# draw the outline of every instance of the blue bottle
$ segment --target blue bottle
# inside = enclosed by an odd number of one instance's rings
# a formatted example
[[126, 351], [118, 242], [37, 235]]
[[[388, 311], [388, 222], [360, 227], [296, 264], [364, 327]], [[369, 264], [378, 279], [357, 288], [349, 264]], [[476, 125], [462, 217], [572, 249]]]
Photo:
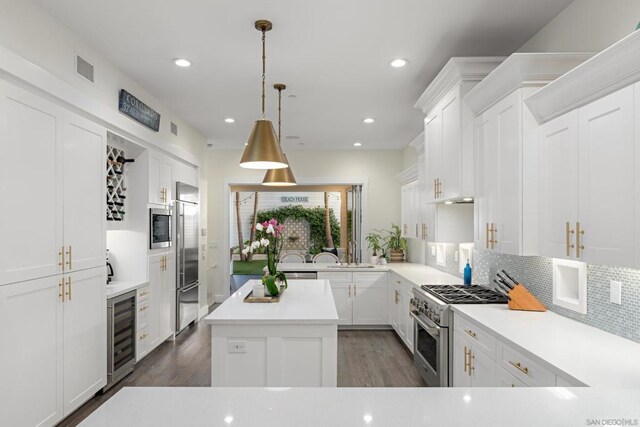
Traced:
[[465, 267], [464, 270], [464, 285], [469, 286], [471, 285], [472, 279], [472, 269], [470, 266], [469, 261], [468, 259]]

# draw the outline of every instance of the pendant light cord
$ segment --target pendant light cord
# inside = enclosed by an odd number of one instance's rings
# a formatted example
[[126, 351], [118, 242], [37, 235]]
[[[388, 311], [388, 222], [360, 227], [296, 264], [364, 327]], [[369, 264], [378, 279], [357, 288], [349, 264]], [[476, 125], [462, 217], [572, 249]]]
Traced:
[[278, 89], [278, 142], [281, 146], [281, 95], [282, 89]]
[[265, 120], [265, 95], [266, 73], [266, 29], [264, 26], [262, 29], [262, 119]]

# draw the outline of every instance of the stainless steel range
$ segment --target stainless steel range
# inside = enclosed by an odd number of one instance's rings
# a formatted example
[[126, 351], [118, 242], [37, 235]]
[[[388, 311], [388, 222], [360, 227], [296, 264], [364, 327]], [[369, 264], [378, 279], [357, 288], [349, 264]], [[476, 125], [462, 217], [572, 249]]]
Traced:
[[414, 296], [410, 302], [411, 315], [414, 319], [414, 362], [429, 387], [448, 387], [452, 382], [452, 371], [448, 368], [452, 365], [453, 349], [453, 315], [450, 308], [451, 304], [484, 304], [507, 303], [507, 297], [488, 287], [479, 285], [468, 286], [462, 285], [424, 285], [419, 289], [413, 289]]

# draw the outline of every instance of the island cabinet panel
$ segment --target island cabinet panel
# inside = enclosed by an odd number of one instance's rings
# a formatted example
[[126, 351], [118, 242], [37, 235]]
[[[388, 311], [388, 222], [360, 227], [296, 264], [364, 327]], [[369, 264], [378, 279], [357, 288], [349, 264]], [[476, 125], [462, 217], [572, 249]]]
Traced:
[[330, 283], [325, 280], [301, 280], [291, 281], [277, 303], [244, 303], [245, 298], [252, 292], [254, 284], [259, 284], [259, 280], [250, 280], [231, 297], [203, 320], [211, 326], [211, 344], [212, 358], [211, 383], [213, 387], [337, 387], [337, 329], [338, 317]]
[[331, 287], [339, 319], [338, 321], [338, 325], [351, 325], [353, 322], [353, 305], [351, 300], [352, 288], [352, 283], [332, 282]]

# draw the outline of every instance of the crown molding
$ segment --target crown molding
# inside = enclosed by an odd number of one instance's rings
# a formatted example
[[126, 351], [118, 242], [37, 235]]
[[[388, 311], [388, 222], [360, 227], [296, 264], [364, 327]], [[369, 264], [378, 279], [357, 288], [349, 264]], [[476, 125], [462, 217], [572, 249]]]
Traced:
[[418, 179], [418, 166], [419, 165], [415, 164], [396, 175], [396, 177], [401, 183], [403, 185], [410, 183]]
[[498, 66], [507, 57], [454, 57], [449, 60], [420, 97], [415, 104], [414, 108], [421, 109], [427, 115], [440, 99], [454, 87], [463, 82], [469, 82], [476, 83], [482, 80]]
[[636, 82], [640, 81], [640, 30], [635, 32], [622, 39], [527, 98], [525, 102], [539, 123], [543, 123], [572, 110], [576, 109]]
[[498, 66], [484, 79], [469, 91], [464, 98], [467, 105], [478, 115], [483, 112], [515, 90], [525, 87], [541, 87], [548, 84], [593, 56], [593, 53], [514, 53]]

